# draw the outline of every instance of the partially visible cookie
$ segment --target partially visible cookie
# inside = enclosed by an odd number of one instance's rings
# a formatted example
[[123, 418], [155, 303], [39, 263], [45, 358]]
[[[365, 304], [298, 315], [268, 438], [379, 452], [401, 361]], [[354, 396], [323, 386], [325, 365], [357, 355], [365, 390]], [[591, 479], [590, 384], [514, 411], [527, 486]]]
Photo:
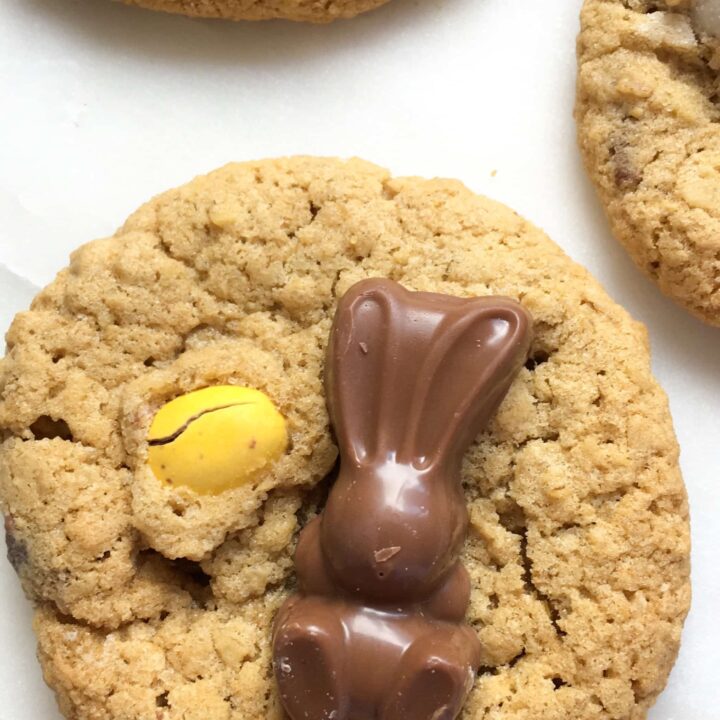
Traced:
[[599, 192], [614, 231], [641, 270], [658, 283], [662, 291], [707, 323], [720, 326], [720, 105], [718, 101], [720, 58], [720, 4], [715, 0], [586, 0], [582, 13], [582, 27], [578, 43], [579, 74], [576, 113], [579, 141], [588, 171]]
[[196, 17], [219, 18], [234, 20], [253, 20], [282, 19], [320, 23], [324, 23], [339, 19], [347, 19], [380, 6], [389, 0], [122, 0], [128, 4], [166, 12], [182, 14]]
[[[503, 206], [473, 194], [457, 181], [397, 178], [363, 161], [294, 158], [228, 166], [156, 198], [136, 212], [112, 238], [88, 243], [10, 328], [6, 356], [0, 363], [0, 496], [12, 562], [38, 610], [35, 623], [43, 669], [66, 717], [76, 720], [261, 720], [282, 717], [271, 669], [270, 637], [274, 614], [295, 587], [292, 558], [298, 532], [321, 509], [336, 459], [323, 393], [324, 352], [337, 301], [355, 282], [368, 277], [389, 277], [409, 288], [465, 296], [505, 295], [520, 301], [535, 318], [532, 353], [494, 419], [467, 454], [462, 472], [471, 523], [463, 558], [473, 584], [468, 620], [482, 643], [482, 666], [462, 718], [477, 720], [641, 720], [663, 687], [675, 657], [689, 600], [689, 538], [686, 500], [667, 400], [651, 375], [646, 333], [543, 233]], [[257, 481], [214, 496], [160, 483], [148, 470], [148, 428], [157, 409], [173, 398], [207, 385], [250, 385], [266, 393], [288, 422], [288, 452]]]

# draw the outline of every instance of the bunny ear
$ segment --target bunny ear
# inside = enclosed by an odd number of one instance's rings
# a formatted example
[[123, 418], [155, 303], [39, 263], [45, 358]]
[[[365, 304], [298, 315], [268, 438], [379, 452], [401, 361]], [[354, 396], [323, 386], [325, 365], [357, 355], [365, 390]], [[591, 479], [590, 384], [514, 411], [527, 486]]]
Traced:
[[413, 424], [407, 433], [413, 453], [423, 466], [441, 463], [460, 463], [464, 453], [486, 424], [504, 398], [515, 376], [526, 360], [532, 336], [532, 318], [519, 304], [507, 298], [488, 297], [461, 301], [448, 309], [443, 321], [438, 325], [432, 346], [418, 375], [414, 407], [411, 416]]
[[381, 419], [390, 409], [388, 405], [389, 394], [396, 383], [397, 364], [392, 361], [398, 354], [394, 317], [397, 313], [393, 282], [379, 279], [362, 281], [353, 286], [340, 300], [332, 327], [326, 365], [326, 386], [329, 409], [342, 457], [360, 465], [380, 457], [387, 437], [383, 436]]
[[526, 357], [530, 341], [530, 318], [520, 305], [506, 298], [481, 298], [466, 300], [441, 294], [410, 292], [390, 280], [375, 279], [358, 282], [342, 298], [337, 309], [329, 343], [326, 373], [328, 403], [342, 458], [360, 465], [391, 460], [426, 467], [458, 456], [457, 461], [502, 400], [514, 376]]

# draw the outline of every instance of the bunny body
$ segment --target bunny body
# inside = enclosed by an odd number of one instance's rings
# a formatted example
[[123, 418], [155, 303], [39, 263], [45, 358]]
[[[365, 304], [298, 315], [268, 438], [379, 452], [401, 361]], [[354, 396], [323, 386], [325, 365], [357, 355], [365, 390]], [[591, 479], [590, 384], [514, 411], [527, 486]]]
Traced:
[[[446, 575], [456, 559], [465, 537], [467, 526], [467, 512], [460, 484], [444, 482], [435, 472], [419, 471], [411, 465], [402, 465], [391, 461], [371, 468], [349, 468], [341, 473], [328, 500], [321, 525], [321, 544], [335, 582], [347, 592], [374, 602], [423, 602]], [[436, 519], [440, 515], [454, 518], [452, 523], [439, 524]]]
[[481, 659], [477, 634], [463, 623], [470, 597], [470, 579], [458, 559], [467, 530], [468, 519], [460, 479], [460, 465], [466, 449], [503, 398], [516, 371], [525, 360], [530, 340], [530, 318], [516, 302], [500, 298], [462, 299], [427, 293], [411, 293], [389, 280], [369, 280], [357, 284], [341, 299], [331, 334], [326, 373], [328, 402], [340, 449], [341, 468], [323, 513], [301, 532], [295, 559], [300, 592], [288, 601], [277, 618], [274, 639], [275, 670], [283, 703], [293, 720], [454, 720], [462, 707]]

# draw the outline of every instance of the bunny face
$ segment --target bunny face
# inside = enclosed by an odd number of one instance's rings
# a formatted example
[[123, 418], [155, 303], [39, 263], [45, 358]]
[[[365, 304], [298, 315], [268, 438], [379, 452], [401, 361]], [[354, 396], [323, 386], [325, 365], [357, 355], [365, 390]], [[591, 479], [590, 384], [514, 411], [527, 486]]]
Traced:
[[467, 529], [467, 512], [459, 483], [435, 470], [420, 470], [412, 465], [397, 463], [390, 457], [386, 463], [341, 471], [322, 517], [321, 536], [324, 555], [337, 584], [347, 592], [374, 603], [421, 602], [434, 590], [456, 560]]

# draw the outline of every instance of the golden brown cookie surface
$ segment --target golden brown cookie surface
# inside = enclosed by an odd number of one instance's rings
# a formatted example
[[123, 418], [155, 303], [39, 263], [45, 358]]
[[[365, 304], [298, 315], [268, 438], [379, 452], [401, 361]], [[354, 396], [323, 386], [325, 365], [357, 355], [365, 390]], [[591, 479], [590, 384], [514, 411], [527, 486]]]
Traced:
[[[463, 474], [472, 525], [463, 560], [474, 581], [469, 618], [483, 644], [483, 666], [463, 717], [503, 720], [528, 717], [580, 719], [641, 718], [667, 679], [689, 601], [687, 508], [667, 401], [651, 376], [645, 332], [542, 233], [503, 206], [474, 195], [455, 181], [391, 178], [384, 170], [363, 162], [298, 158], [229, 166], [151, 201], [132, 216], [114, 238], [89, 243], [74, 254], [70, 266], [16, 319], [8, 335], [8, 352], [0, 367], [0, 492], [13, 558], [27, 593], [40, 605], [36, 624], [44, 670], [67, 718], [114, 720], [130, 718], [252, 720], [281, 717], [270, 672], [270, 628], [274, 612], [293, 586], [291, 551], [298, 531], [323, 501], [319, 484], [336, 462], [322, 391], [323, 353], [336, 300], [356, 281], [371, 276], [389, 277], [412, 289], [467, 295], [503, 294], [519, 300], [534, 314], [537, 335], [530, 360], [491, 425], [467, 456]], [[247, 384], [265, 392], [286, 417], [290, 439], [288, 452], [259, 483], [214, 496], [161, 485], [147, 469], [147, 431], [155, 410], [171, 398], [208, 384]]]
[[176, 13], [197, 17], [245, 20], [288, 19], [288, 20], [323, 23], [339, 19], [347, 19], [380, 6], [389, 0], [218, 0], [122, 0], [128, 4], [171, 13]]
[[578, 43], [579, 73], [576, 113], [580, 146], [589, 172], [604, 205], [614, 232], [640, 268], [680, 305], [710, 324], [720, 325], [720, 111], [717, 100], [720, 41], [710, 33], [718, 7], [715, 0], [586, 0], [582, 14], [582, 28]]

